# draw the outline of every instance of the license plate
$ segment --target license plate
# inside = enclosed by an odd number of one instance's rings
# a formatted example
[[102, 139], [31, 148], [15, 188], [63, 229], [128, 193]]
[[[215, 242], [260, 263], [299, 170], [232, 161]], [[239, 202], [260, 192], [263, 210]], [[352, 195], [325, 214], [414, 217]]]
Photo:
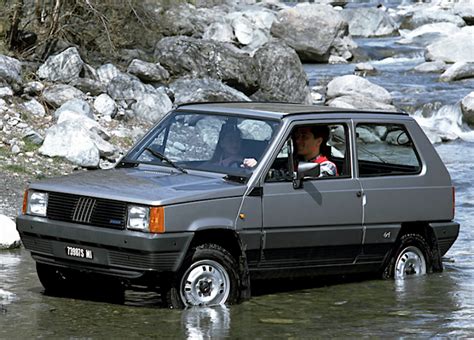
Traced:
[[67, 256], [80, 258], [89, 259], [93, 259], [93, 254], [92, 250], [78, 247], [66, 246], [65, 248], [66, 254]]

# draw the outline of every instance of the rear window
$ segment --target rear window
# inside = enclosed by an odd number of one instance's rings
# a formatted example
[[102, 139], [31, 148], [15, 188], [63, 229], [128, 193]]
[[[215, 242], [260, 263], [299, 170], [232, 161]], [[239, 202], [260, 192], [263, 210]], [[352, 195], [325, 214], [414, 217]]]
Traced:
[[385, 124], [363, 123], [356, 126], [357, 153], [359, 174], [360, 177], [364, 177], [388, 175], [401, 175], [416, 174], [421, 171], [421, 164], [416, 149], [408, 132], [403, 125], [395, 124]]

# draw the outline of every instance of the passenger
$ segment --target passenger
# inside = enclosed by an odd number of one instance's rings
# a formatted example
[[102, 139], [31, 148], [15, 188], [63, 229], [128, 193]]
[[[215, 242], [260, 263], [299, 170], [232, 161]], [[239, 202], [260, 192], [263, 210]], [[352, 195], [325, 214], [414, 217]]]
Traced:
[[241, 131], [237, 128], [231, 128], [223, 127], [220, 132], [217, 147], [211, 162], [224, 167], [233, 167], [252, 168], [257, 165], [257, 160], [253, 158], [244, 158], [241, 154], [241, 144], [242, 140]]
[[314, 162], [320, 164], [320, 177], [325, 176], [337, 176], [338, 174], [336, 165], [327, 158], [331, 156], [331, 149], [327, 142], [329, 138], [329, 127], [324, 125], [319, 125], [315, 126], [309, 126], [299, 127], [293, 132], [292, 136], [296, 150], [296, 152], [299, 161]]

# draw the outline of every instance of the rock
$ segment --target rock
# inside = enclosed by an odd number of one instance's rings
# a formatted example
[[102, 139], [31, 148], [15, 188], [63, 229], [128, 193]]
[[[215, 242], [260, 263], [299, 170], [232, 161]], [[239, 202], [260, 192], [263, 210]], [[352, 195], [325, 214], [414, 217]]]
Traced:
[[98, 114], [104, 117], [108, 117], [113, 118], [115, 115], [117, 111], [117, 106], [115, 102], [109, 95], [105, 94], [100, 94], [94, 101], [94, 105], [93, 103], [94, 108]]
[[374, 66], [369, 63], [359, 63], [355, 65], [355, 74], [360, 76], [373, 75], [377, 74], [377, 71]]
[[20, 247], [21, 243], [20, 237], [18, 231], [16, 230], [16, 226], [15, 222], [8, 217], [0, 214], [0, 249], [11, 249], [15, 248]]
[[98, 79], [102, 82], [104, 86], [108, 86], [109, 82], [114, 78], [117, 76], [121, 75], [122, 73], [119, 69], [112, 64], [108, 63], [110, 64], [107, 64], [103, 65], [96, 70], [96, 72]]
[[453, 13], [459, 16], [465, 21], [467, 25], [474, 25], [474, 7], [471, 0], [467, 0], [463, 1], [462, 0], [454, 4], [453, 9]]
[[347, 95], [334, 98], [327, 101], [326, 105], [333, 107], [353, 109], [369, 109], [376, 110], [395, 111], [397, 110], [395, 106], [381, 102], [373, 100], [372, 98], [361, 95], [356, 94], [352, 95]]
[[447, 67], [447, 65], [442, 61], [436, 61], [432, 62], [426, 62], [416, 66], [413, 71], [424, 73], [441, 73], [445, 71]]
[[[94, 117], [90, 105], [85, 100], [77, 99], [72, 99], [63, 104], [61, 107], [54, 112], [54, 117], [59, 120], [63, 114], [84, 116], [89, 118], [94, 119]], [[64, 120], [64, 118], [61, 119]]]
[[[451, 66], [440, 76], [440, 80], [445, 82], [449, 81], [453, 81], [468, 78], [474, 78], [474, 61], [472, 62], [457, 62]], [[474, 48], [473, 51], [474, 54]]]
[[456, 25], [452, 23], [443, 22], [441, 23], [426, 24], [415, 29], [411, 31], [409, 30], [400, 30], [401, 39], [396, 42], [399, 44], [415, 44], [423, 46], [427, 46], [432, 43], [438, 39], [451, 36], [454, 34], [461, 32], [461, 28]]
[[47, 130], [43, 144], [39, 150], [42, 155], [53, 157], [64, 157], [73, 163], [83, 167], [90, 167], [95, 168], [99, 165], [99, 161], [101, 153], [105, 156], [111, 154], [114, 147], [105, 141], [93, 131], [84, 126], [83, 121], [88, 118], [63, 121], [51, 127]]
[[72, 99], [80, 99], [85, 100], [86, 98], [85, 94], [81, 91], [69, 85], [62, 84], [53, 85], [48, 87], [44, 90], [42, 95], [45, 102], [54, 107], [58, 107], [62, 105], [66, 102]]
[[327, 91], [326, 96], [330, 99], [342, 96], [360, 95], [382, 103], [391, 104], [392, 98], [389, 92], [382, 87], [372, 83], [364, 78], [353, 75], [347, 75], [334, 78], [327, 86]]
[[40, 145], [43, 143], [44, 139], [39, 133], [33, 130], [29, 130], [23, 135], [22, 140], [30, 142], [36, 145]]
[[11, 153], [15, 155], [21, 152], [21, 151], [20, 147], [16, 144], [14, 144], [11, 149]]
[[466, 26], [460, 32], [448, 37], [442, 38], [437, 40], [426, 48], [425, 53], [425, 59], [428, 61], [441, 60], [447, 63], [464, 62], [474, 62], [474, 55], [472, 45], [474, 34], [474, 26]]
[[187, 37], [180, 36], [161, 39], [157, 44], [155, 48], [155, 56], [160, 63], [174, 76], [178, 77], [189, 76], [196, 78], [204, 78], [209, 77], [214, 79], [221, 80], [226, 84], [246, 94], [250, 94], [256, 91], [258, 79], [258, 71], [249, 55], [242, 52], [230, 45], [214, 41], [206, 40], [200, 40]]
[[40, 82], [36, 81], [31, 81], [33, 82], [28, 82], [25, 86], [23, 90], [24, 93], [33, 96], [40, 95], [43, 90], [45, 86]]
[[250, 97], [255, 100], [290, 102], [311, 104], [311, 99], [310, 90], [308, 86], [308, 80], [305, 72], [296, 52], [280, 41], [273, 41], [268, 43], [256, 51], [254, 57], [260, 77], [258, 91]]
[[13, 90], [17, 91], [19, 89], [19, 85], [22, 83], [21, 70], [21, 62], [14, 58], [6, 56], [0, 54], [0, 85], [2, 82], [2, 80], [7, 84], [13, 87]]
[[69, 84], [82, 91], [82, 92], [90, 94], [92, 96], [96, 96], [106, 91], [106, 89], [102, 82], [93, 79], [87, 78], [78, 78], [73, 80], [69, 83]]
[[195, 79], [190, 79], [182, 78], [170, 84], [170, 88], [174, 92], [175, 98], [175, 104], [178, 105], [185, 103], [212, 101], [250, 101], [250, 99], [244, 94], [222, 83], [221, 81], [209, 78]]
[[10, 97], [14, 95], [14, 93], [12, 89], [8, 86], [4, 86], [6, 87], [0, 87], [0, 98], [6, 97]]
[[226, 22], [215, 22], [207, 27], [203, 35], [203, 39], [208, 40], [213, 40], [221, 42], [232, 42], [234, 39], [234, 35], [233, 28], [231, 24]]
[[127, 72], [138, 77], [141, 80], [147, 82], [159, 82], [166, 81], [170, 76], [167, 70], [165, 69], [158, 63], [155, 64], [146, 62], [136, 59], [134, 59], [128, 67]]
[[331, 54], [338, 55], [348, 59], [352, 56], [351, 51], [354, 45], [352, 39], [348, 38], [348, 24], [342, 17], [339, 12], [335, 10], [329, 5], [322, 5], [306, 4], [283, 10], [278, 13], [278, 18], [272, 25], [271, 32], [273, 36], [280, 38], [284, 41], [291, 47], [295, 49], [303, 62], [327, 62]]
[[395, 35], [398, 31], [397, 25], [387, 12], [377, 8], [352, 8], [346, 9], [340, 12], [342, 16], [349, 24], [349, 32], [352, 36], [369, 37], [377, 37]]
[[471, 125], [474, 125], [474, 91], [462, 99], [461, 103], [461, 107], [463, 118], [465, 122]]
[[444, 9], [438, 6], [433, 6], [425, 7], [421, 6], [414, 6], [413, 9], [406, 14], [401, 23], [400, 28], [405, 29], [414, 29], [423, 25], [427, 24], [443, 22], [449, 22], [454, 24], [460, 27], [465, 26], [464, 20], [459, 16], [454, 14], [452, 11]]
[[272, 24], [276, 19], [276, 15], [272, 12], [267, 10], [252, 10], [250, 9], [242, 12], [235, 12], [228, 15], [225, 17], [231, 22], [235, 37], [238, 43], [245, 46], [248, 46], [248, 49], [253, 50], [258, 48], [268, 42], [270, 38], [270, 31]]
[[35, 117], [44, 117], [46, 113], [44, 108], [42, 104], [41, 104], [34, 98], [30, 100], [25, 102], [21, 105], [23, 110], [27, 112], [27, 114], [31, 115]]
[[84, 64], [76, 47], [72, 47], [59, 54], [49, 57], [43, 65], [38, 69], [37, 74], [40, 79], [44, 79], [53, 82], [68, 82], [73, 79], [78, 78]]
[[137, 100], [131, 107], [136, 117], [141, 120], [152, 123], [156, 122], [172, 109], [172, 103], [171, 101], [163, 90], [157, 90], [153, 93], [143, 93], [139, 96]]
[[[132, 75], [122, 73], [112, 79], [109, 83], [107, 87], [107, 92], [110, 97], [115, 100], [134, 102], [138, 100], [138, 97], [142, 94], [147, 92], [147, 86], [141, 82], [138, 78]], [[150, 91], [153, 91], [155, 88], [151, 87]]]
[[161, 33], [166, 36], [176, 36], [180, 35], [201, 37], [206, 28], [210, 23], [206, 15], [206, 11], [197, 9], [191, 4], [185, 3], [171, 6], [165, 10], [163, 9], [157, 16], [156, 21], [159, 25]]

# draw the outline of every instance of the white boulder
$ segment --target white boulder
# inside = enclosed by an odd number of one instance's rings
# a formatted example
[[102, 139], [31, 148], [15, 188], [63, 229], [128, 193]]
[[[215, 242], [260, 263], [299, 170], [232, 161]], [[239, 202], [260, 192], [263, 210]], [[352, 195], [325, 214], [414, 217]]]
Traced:
[[474, 27], [470, 26], [465, 26], [461, 31], [450, 36], [439, 39], [427, 47], [425, 53], [425, 59], [428, 61], [441, 60], [448, 63], [463, 62], [474, 62], [474, 51], [473, 47], [474, 31]]
[[37, 74], [39, 78], [54, 82], [68, 82], [73, 79], [78, 78], [84, 64], [76, 47], [71, 47], [59, 54], [49, 57], [43, 65], [38, 69]]
[[[474, 78], [474, 62], [457, 62], [449, 67], [440, 77], [440, 81], [453, 81], [468, 78]], [[473, 52], [474, 54], [474, 49]]]
[[16, 225], [14, 221], [8, 217], [0, 214], [0, 249], [10, 249], [20, 247], [21, 243], [20, 237], [18, 232], [16, 229]]
[[474, 125], [474, 91], [462, 99], [461, 104], [461, 108], [463, 116], [464, 121], [471, 125]]

